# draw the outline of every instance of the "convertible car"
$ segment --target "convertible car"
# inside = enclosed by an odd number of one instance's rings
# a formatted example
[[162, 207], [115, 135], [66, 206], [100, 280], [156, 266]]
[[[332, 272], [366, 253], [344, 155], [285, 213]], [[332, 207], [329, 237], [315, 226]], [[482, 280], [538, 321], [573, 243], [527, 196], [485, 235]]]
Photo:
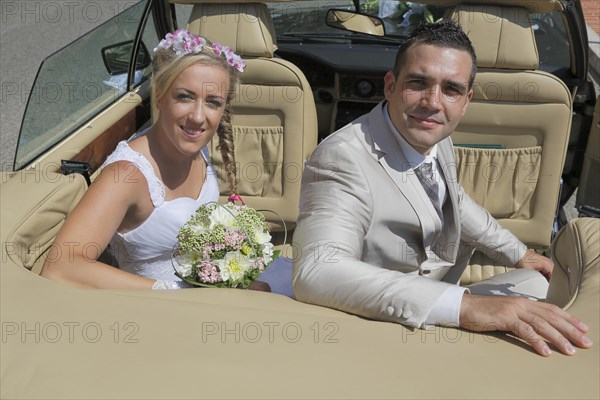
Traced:
[[[407, 2], [388, 0], [247, 2], [240, 0], [142, 0], [45, 60], [39, 70], [22, 123], [13, 172], [1, 173], [0, 357], [0, 398], [17, 398], [558, 398], [596, 399], [600, 398], [600, 194], [593, 177], [600, 173], [600, 130], [596, 92], [588, 77], [588, 41], [579, 0], [466, 0]], [[152, 47], [168, 32], [181, 27], [230, 47], [248, 63], [232, 108], [241, 196], [253, 207], [275, 211], [282, 219], [267, 217], [278, 246], [286, 258], [294, 259], [293, 235], [304, 163], [320, 140], [369, 110], [383, 98], [383, 76], [391, 67], [399, 44], [419, 23], [451, 18], [462, 26], [475, 45], [478, 61], [473, 101], [453, 136], [459, 180], [472, 197], [529, 246], [554, 258], [555, 270], [546, 301], [559, 305], [586, 322], [596, 346], [570, 357], [557, 352], [545, 359], [515, 337], [505, 333], [479, 334], [453, 328], [413, 330], [397, 324], [379, 322], [304, 303], [278, 294], [232, 289], [193, 289], [168, 292], [74, 289], [38, 276], [44, 261], [55, 249], [50, 245], [65, 218], [97, 175], [99, 166], [121, 140], [150, 125], [156, 115], [150, 97]], [[508, 269], [477, 253], [460, 281], [470, 284]], [[567, 221], [560, 209], [578, 187], [577, 206], [581, 217]], [[211, 147], [212, 161], [221, 179], [219, 154]], [[72, 243], [95, 252], [94, 243]]]

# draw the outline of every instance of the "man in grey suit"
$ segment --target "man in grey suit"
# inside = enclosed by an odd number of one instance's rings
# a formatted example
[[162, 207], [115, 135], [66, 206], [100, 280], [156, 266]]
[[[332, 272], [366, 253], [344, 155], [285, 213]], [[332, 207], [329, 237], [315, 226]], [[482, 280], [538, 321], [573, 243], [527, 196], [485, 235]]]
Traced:
[[531, 344], [539, 354], [547, 356], [551, 353], [545, 339], [566, 354], [574, 354], [574, 346], [589, 347], [592, 342], [584, 335], [588, 328], [580, 321], [553, 305], [531, 300], [524, 296], [484, 296], [476, 294], [478, 287], [463, 288], [456, 284], [475, 248], [517, 268], [506, 276], [496, 288], [543, 299], [553, 266], [550, 260], [530, 250], [466, 194], [458, 183], [452, 144], [449, 137], [466, 110], [471, 97], [476, 68], [476, 56], [468, 38], [458, 26], [448, 21], [420, 27], [400, 48], [394, 67], [385, 77], [385, 100], [369, 113], [331, 135], [318, 146], [305, 169], [302, 183], [300, 213], [293, 242], [297, 251], [293, 268], [293, 287], [298, 300], [321, 305], [379, 320], [392, 321], [415, 327], [434, 325], [457, 326], [475, 331], [494, 330], [511, 331]]

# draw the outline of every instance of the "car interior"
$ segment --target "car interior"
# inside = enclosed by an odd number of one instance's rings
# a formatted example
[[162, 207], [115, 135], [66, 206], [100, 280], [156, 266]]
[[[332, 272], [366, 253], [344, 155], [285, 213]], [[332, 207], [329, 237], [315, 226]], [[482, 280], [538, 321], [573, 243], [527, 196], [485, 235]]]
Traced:
[[[275, 393], [287, 393], [289, 397], [314, 397], [316, 393], [347, 397], [368, 397], [378, 392], [364, 386], [364, 381], [381, 382], [380, 395], [398, 393], [397, 372], [421, 388], [404, 391], [405, 397], [491, 397], [538, 398], [597, 398], [598, 351], [600, 264], [598, 218], [574, 218], [558, 233], [555, 224], [561, 191], [561, 177], [570, 141], [575, 90], [540, 63], [531, 12], [546, 13], [563, 5], [553, 0], [503, 0], [486, 7], [478, 0], [458, 0], [445, 7], [445, 16], [460, 24], [473, 42], [479, 60], [473, 100], [452, 138], [455, 145], [458, 179], [468, 193], [529, 246], [552, 257], [556, 265], [547, 300], [569, 310], [589, 323], [596, 347], [570, 358], [559, 355], [541, 362], [513, 337], [468, 335], [432, 342], [403, 327], [370, 321], [325, 308], [306, 305], [281, 296], [232, 290], [225, 297], [217, 290], [176, 291], [166, 302], [160, 293], [77, 291], [48, 284], [38, 275], [46, 257], [51, 256], [53, 238], [88, 187], [85, 176], [95, 179], [100, 165], [119, 143], [157, 118], [151, 104], [147, 79], [133, 88], [65, 138], [23, 170], [1, 173], [3, 267], [2, 272], [3, 302], [18, 298], [19, 307], [3, 308], [4, 318], [48, 318], [43, 303], [54, 304], [64, 295], [72, 305], [64, 309], [89, 321], [108, 309], [112, 315], [138, 318], [146, 341], [139, 347], [118, 348], [122, 354], [134, 354], [142, 372], [134, 389], [122, 381], [90, 391], [88, 377], [78, 375], [79, 365], [66, 367], [74, 376], [70, 391], [98, 398], [115, 393], [151, 397], [193, 397], [201, 389], [207, 397], [222, 397], [227, 374], [219, 374], [209, 388], [177, 383], [176, 391], [154, 392], [161, 371], [178, 363], [174, 373], [188, 377], [200, 358], [240, 374], [239, 397], [263, 390], [262, 383]], [[292, 237], [298, 212], [302, 167], [320, 140], [369, 110], [383, 98], [383, 77], [395, 58], [393, 43], [374, 66], [375, 52], [365, 44], [317, 45], [292, 41], [279, 44], [269, 3], [186, 0], [167, 0], [164, 11], [171, 14], [178, 4], [192, 7], [185, 28], [229, 47], [247, 62], [232, 109], [241, 198], [251, 207], [275, 212], [265, 214], [281, 254], [293, 258]], [[337, 321], [342, 344], [327, 347], [279, 345], [272, 347], [216, 344], [199, 357], [186, 346], [171, 347], [176, 340], [197, 340], [201, 322], [208, 318], [221, 321], [293, 321], [299, 323]], [[44, 398], [44, 390], [64, 394], [59, 380], [52, 379], [55, 368], [32, 367], [27, 379], [3, 368], [3, 380], [10, 379], [21, 392]], [[23, 351], [40, 363], [55, 363], [58, 350], [72, 361], [92, 357], [91, 347], [41, 346], [38, 354], [17, 346], [5, 358], [17, 363]], [[460, 283], [474, 283], [509, 269], [487, 256], [476, 252]], [[583, 165], [583, 177], [598, 175], [600, 139], [598, 108]], [[115, 349], [100, 344], [91, 367], [99, 371], [122, 367], [103, 358]], [[600, 198], [598, 185], [580, 186], [577, 202], [589, 204]], [[225, 201], [227, 186], [220, 156], [212, 143], [210, 150]], [[461, 368], [437, 369], [426, 360], [437, 355], [461, 364]], [[335, 64], [343, 46], [353, 46], [352, 65]], [[167, 323], [183, 327], [178, 338], [168, 337]], [[502, 371], [491, 373], [476, 366], [489, 364], [491, 358]], [[82, 173], [67, 173], [63, 160], [69, 160]], [[173, 304], [190, 317], [177, 319]], [[399, 350], [394, 347], [400, 330], [404, 336]], [[261, 367], [260, 375], [248, 374], [249, 367]], [[81, 306], [92, 318], [71, 310]], [[431, 332], [444, 335], [446, 328], [434, 328]], [[430, 372], [440, 378], [431, 386]], [[566, 376], [569, 382], [547, 377]], [[298, 384], [299, 372], [307, 383]]]
[[[454, 7], [446, 17], [459, 23], [469, 34], [478, 55], [478, 72], [474, 86], [474, 98], [453, 137], [456, 147], [458, 178], [466, 191], [530, 247], [543, 251], [549, 248], [558, 201], [563, 163], [553, 161], [558, 157], [563, 160], [567, 149], [572, 109], [571, 95], [565, 84], [555, 76], [540, 70], [532, 25], [525, 24], [531, 11], [521, 7], [493, 7], [465, 4]], [[187, 28], [190, 32], [202, 35], [227, 45], [248, 59], [248, 74], [243, 74], [240, 100], [234, 103], [234, 125], [245, 125], [246, 114], [257, 115], [262, 124], [269, 120], [259, 108], [271, 113], [272, 104], [289, 103], [289, 98], [273, 99], [264, 96], [249, 106], [242, 103], [248, 101], [243, 84], [249, 84], [260, 93], [278, 93], [280, 89], [268, 91], [262, 87], [270, 77], [280, 87], [284, 79], [268, 69], [273, 63], [273, 51], [262, 53], [245, 48], [253, 38], [260, 46], [272, 49], [276, 46], [272, 20], [265, 4], [201, 4], [194, 5]], [[243, 186], [240, 193], [253, 207], [271, 209], [286, 217], [287, 226], [292, 226], [298, 213], [290, 214], [288, 210], [296, 210], [300, 183], [297, 175], [289, 175], [290, 166], [302, 165], [317, 141], [314, 105], [308, 84], [304, 83], [301, 90], [304, 95], [292, 97], [307, 100], [293, 114], [297, 118], [304, 114], [304, 121], [292, 125], [303, 128], [293, 133], [287, 118], [279, 122], [283, 135], [281, 150], [284, 169], [283, 181], [288, 189], [282, 191], [275, 188], [262, 192]], [[472, 283], [507, 269], [478, 254], [461, 281]], [[240, 159], [242, 182], [247, 178], [243, 174], [256, 159], [263, 159], [265, 166], [274, 161], [266, 159], [263, 153]], [[294, 68], [294, 76], [301, 82], [307, 82], [302, 73], [286, 60], [274, 59], [279, 63]], [[280, 182], [282, 177], [263, 174], [268, 187]], [[337, 112], [344, 113], [343, 85], [338, 95]], [[320, 112], [330, 121], [337, 120], [337, 114]], [[280, 193], [294, 193], [294, 204]], [[255, 67], [262, 72], [263, 81], [254, 76]], [[287, 145], [292, 141], [303, 140], [305, 145]], [[235, 13], [215, 12], [220, 6], [222, 10], [235, 10]], [[247, 146], [241, 145], [238, 153], [246, 153]], [[236, 136], [244, 141], [250, 132]], [[273, 152], [272, 147], [263, 143], [262, 148]], [[508, 44], [520, 42], [518, 50]], [[348, 76], [340, 75], [341, 85]], [[221, 177], [222, 188], [226, 188], [226, 181]]]
[[[447, 8], [445, 17], [456, 21], [470, 36], [478, 56], [478, 69], [474, 87], [474, 98], [453, 137], [457, 159], [458, 179], [469, 194], [529, 246], [541, 252], [549, 251], [560, 194], [560, 178], [568, 145], [573, 107], [570, 89], [556, 76], [541, 70], [533, 27], [528, 16], [532, 12], [550, 12], [556, 5], [552, 2], [538, 1], [520, 5], [514, 2], [495, 7], [483, 6], [471, 1], [464, 1]], [[228, 46], [245, 59], [247, 64], [232, 106], [239, 180], [239, 193], [247, 204], [265, 211], [273, 233], [287, 231], [287, 243], [281, 243], [285, 235], [274, 234], [276, 243], [291, 258], [293, 229], [297, 217], [302, 168], [317, 143], [333, 131], [368, 110], [383, 98], [382, 78], [389, 66], [368, 67], [366, 76], [342, 69], [307, 78], [302, 71], [308, 60], [299, 61], [286, 46], [283, 53], [291, 62], [279, 55], [274, 24], [267, 3], [207, 3], [188, 0], [170, 0], [172, 4], [192, 4], [186, 30]], [[94, 177], [98, 167], [119, 141], [125, 139], [156, 116], [149, 99], [147, 85], [140, 85], [86, 125], [86, 134], [72, 134], [37, 163], [43, 173], [60, 173], [59, 160], [90, 164], [87, 172]], [[483, 254], [475, 254], [461, 281], [467, 285], [508, 270]], [[227, 186], [219, 154], [212, 143], [210, 150], [222, 190], [221, 202], [227, 200]], [[360, 85], [368, 76], [368, 82], [375, 82], [366, 101], [359, 96]], [[332, 87], [308, 84], [316, 79], [324, 81], [332, 78]], [[516, 42], [521, 45], [517, 48], [510, 44]], [[393, 51], [388, 61], [393, 63]]]

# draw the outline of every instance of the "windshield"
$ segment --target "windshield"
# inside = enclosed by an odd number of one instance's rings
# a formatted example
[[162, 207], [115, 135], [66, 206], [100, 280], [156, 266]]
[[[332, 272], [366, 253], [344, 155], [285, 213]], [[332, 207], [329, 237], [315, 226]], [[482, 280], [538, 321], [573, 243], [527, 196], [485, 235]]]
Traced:
[[[271, 11], [278, 37], [307, 35], [314, 36], [341, 36], [345, 37], [362, 36], [362, 34], [331, 28], [325, 24], [327, 10], [334, 8], [349, 10], [355, 10], [353, 2], [346, 0], [330, 0], [328, 1], [300, 1], [285, 3], [274, 3], [268, 4]], [[379, 17], [383, 20], [387, 36], [396, 37], [406, 37], [417, 26], [424, 21], [433, 22], [442, 18], [447, 7], [409, 2], [403, 2], [395, 0], [360, 0], [360, 12], [366, 14]]]
[[[278, 42], [285, 43], [286, 41], [339, 42], [340, 38], [354, 43], [365, 42], [376, 42], [384, 44], [407, 37], [422, 22], [430, 23], [442, 20], [454, 3], [448, 2], [444, 5], [397, 1], [398, 0], [360, 0], [360, 13], [382, 18], [385, 29], [385, 38], [332, 28], [326, 25], [326, 13], [330, 9], [356, 10], [352, 0], [322, 0], [320, 1], [297, 1], [268, 4], [275, 26]], [[550, 13], [530, 13], [529, 18], [533, 28], [538, 49], [541, 70], [557, 74], [570, 69], [570, 46], [563, 14], [556, 10]]]

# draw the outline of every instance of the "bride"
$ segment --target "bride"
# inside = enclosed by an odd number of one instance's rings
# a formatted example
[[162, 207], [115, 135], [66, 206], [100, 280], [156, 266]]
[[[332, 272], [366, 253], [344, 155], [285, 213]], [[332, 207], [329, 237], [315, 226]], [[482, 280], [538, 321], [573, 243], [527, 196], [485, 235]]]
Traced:
[[[245, 65], [241, 58], [225, 47], [183, 31], [177, 31], [164, 38], [155, 50], [153, 63], [152, 96], [159, 113], [155, 124], [126, 142], [121, 142], [102, 166], [102, 172], [64, 223], [54, 242], [56, 257], [47, 257], [41, 275], [76, 287], [103, 288], [175, 289], [187, 286], [175, 277], [171, 262], [171, 256], [179, 230], [201, 204], [217, 200], [219, 195], [216, 175], [208, 161], [207, 143], [217, 134], [231, 194], [236, 192], [236, 174], [230, 113], [230, 103], [233, 98], [239, 72], [243, 71]], [[98, 255], [108, 247], [118, 261], [120, 269], [97, 261]], [[100, 250], [95, 254], [87, 254], [91, 248]]]

